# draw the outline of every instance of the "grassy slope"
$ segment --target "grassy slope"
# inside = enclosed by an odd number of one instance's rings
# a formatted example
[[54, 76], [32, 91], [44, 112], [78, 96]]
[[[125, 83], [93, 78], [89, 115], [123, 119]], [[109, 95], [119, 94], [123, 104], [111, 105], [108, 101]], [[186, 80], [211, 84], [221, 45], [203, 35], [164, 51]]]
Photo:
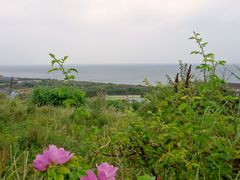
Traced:
[[[29, 178], [34, 174], [31, 163], [37, 153], [41, 152], [43, 147], [53, 144], [70, 150], [80, 157], [82, 164], [87, 164], [94, 168], [96, 163], [106, 161], [119, 167], [119, 176], [126, 177], [132, 177], [146, 173], [160, 176], [166, 179], [193, 179], [197, 176], [209, 179], [217, 176], [227, 179], [234, 178], [240, 170], [238, 165], [240, 156], [239, 129], [240, 125], [239, 116], [239, 97], [229, 94], [215, 82], [205, 85], [192, 85], [192, 88], [182, 92], [174, 93], [171, 87], [154, 87], [151, 93], [146, 96], [147, 100], [134, 112], [132, 107], [127, 104], [122, 104], [120, 108], [115, 108], [102, 99], [89, 99], [85, 105], [79, 108], [71, 108], [47, 106], [39, 107], [31, 103], [29, 99], [10, 99], [1, 95], [0, 113], [0, 171], [5, 177], [14, 176], [24, 176], [24, 171]], [[28, 152], [28, 165], [24, 167], [24, 152]]]

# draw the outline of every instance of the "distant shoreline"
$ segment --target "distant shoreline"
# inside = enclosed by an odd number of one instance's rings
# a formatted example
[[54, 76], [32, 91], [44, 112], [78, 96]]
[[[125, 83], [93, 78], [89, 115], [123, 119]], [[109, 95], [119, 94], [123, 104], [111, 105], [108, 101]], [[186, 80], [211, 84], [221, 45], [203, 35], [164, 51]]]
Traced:
[[[76, 80], [78, 81], [74, 81], [74, 86], [81, 88], [85, 93], [86, 91], [87, 96], [90, 97], [96, 96], [100, 89], [105, 91], [107, 95], [123, 95], [128, 97], [130, 95], [138, 95], [142, 97], [146, 94], [149, 90], [148, 86], [144, 85], [119, 84], [113, 83], [102, 82], [82, 81]], [[28, 78], [14, 77], [13, 80], [13, 88], [14, 92], [18, 93], [27, 90], [30, 93], [31, 89], [37, 86], [46, 86], [55, 87], [63, 85], [63, 81], [61, 80], [53, 79], [47, 78], [49, 79], [37, 78]], [[0, 76], [0, 92], [3, 93], [8, 94], [9, 92], [10, 84], [12, 77], [6, 77]], [[240, 91], [240, 83], [227, 83], [228, 87], [235, 91], [238, 95]]]
[[[62, 80], [51, 78], [34, 78], [18, 77], [13, 77], [14, 79], [14, 81], [24, 81], [24, 80], [28, 81], [49, 80], [58, 81], [62, 81]], [[77, 82], [93, 83], [100, 84], [108, 84], [123, 85], [138, 86], [142, 86], [140, 83], [139, 85], [133, 84], [122, 84], [107, 82], [100, 82], [90, 81], [86, 81], [74, 80]], [[226, 82], [226, 84], [227, 84], [232, 88], [236, 89], [240, 89], [240, 80], [239, 83], [231, 82]], [[6, 76], [0, 75], [0, 81], [10, 81], [12, 77], [8, 76]]]
[[[148, 91], [148, 87], [144, 85], [132, 85], [124, 84], [104, 83], [100, 82], [82, 81], [73, 81], [74, 88], [75, 87], [77, 87], [83, 90], [86, 94], [88, 97], [96, 96], [98, 92], [103, 90], [105, 91], [107, 95], [138, 95], [142, 97], [143, 97], [146, 92]], [[53, 79], [31, 78], [26, 78], [14, 77], [12, 83], [12, 89], [17, 91], [28, 90], [28, 91], [33, 88], [37, 86], [57, 87], [61, 86], [66, 85], [62, 80]], [[0, 92], [7, 93], [10, 91], [10, 84], [12, 77], [3, 77], [3, 75], [0, 79]]]
[[[15, 81], [42, 81], [47, 80], [52, 81], [50, 80], [55, 81], [64, 81], [62, 80], [51, 78], [35, 78], [19, 77], [14, 77], [15, 76], [10, 77], [11, 76], [2, 76], [2, 79], [0, 75], [0, 81], [8, 81], [8, 83], [11, 79], [13, 77], [14, 80]], [[117, 83], [105, 82], [89, 81], [73, 80], [76, 82], [92, 83], [101, 84], [107, 84], [122, 85], [137, 86], [143, 86], [145, 85], [139, 84], [131, 84]]]

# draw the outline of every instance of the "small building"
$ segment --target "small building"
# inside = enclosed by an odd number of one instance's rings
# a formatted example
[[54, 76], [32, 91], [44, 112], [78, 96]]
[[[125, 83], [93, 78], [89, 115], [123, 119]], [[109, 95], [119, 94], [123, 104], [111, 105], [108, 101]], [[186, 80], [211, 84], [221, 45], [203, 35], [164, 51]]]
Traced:
[[9, 96], [12, 98], [14, 98], [18, 96], [20, 94], [18, 92], [14, 91], [12, 92], [11, 92]]

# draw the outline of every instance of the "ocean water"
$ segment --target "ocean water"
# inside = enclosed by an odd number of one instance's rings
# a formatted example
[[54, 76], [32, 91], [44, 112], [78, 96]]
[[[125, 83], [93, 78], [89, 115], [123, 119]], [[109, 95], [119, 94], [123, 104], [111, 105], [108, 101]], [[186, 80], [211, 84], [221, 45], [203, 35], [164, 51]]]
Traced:
[[[143, 84], [143, 81], [146, 77], [150, 83], [154, 84], [157, 82], [167, 83], [166, 73], [173, 79], [179, 70], [178, 65], [160, 64], [154, 64], [148, 65], [142, 64], [126, 65], [77, 65], [65, 66], [68, 67], [73, 67], [79, 70], [79, 74], [76, 74], [76, 80], [82, 81], [101, 82], [123, 84]], [[9, 76], [31, 78], [38, 78], [63, 79], [63, 75], [59, 72], [50, 73], [46, 72], [50, 69], [50, 65], [34, 65], [25, 66], [0, 66], [0, 75]], [[240, 81], [231, 75], [230, 71], [236, 72], [240, 74], [237, 70], [233, 65], [228, 65], [226, 70], [222, 69], [218, 69], [218, 73], [221, 77], [224, 74], [225, 79], [230, 82], [240, 83]], [[193, 66], [193, 71], [194, 77], [198, 79], [201, 78], [201, 74]]]

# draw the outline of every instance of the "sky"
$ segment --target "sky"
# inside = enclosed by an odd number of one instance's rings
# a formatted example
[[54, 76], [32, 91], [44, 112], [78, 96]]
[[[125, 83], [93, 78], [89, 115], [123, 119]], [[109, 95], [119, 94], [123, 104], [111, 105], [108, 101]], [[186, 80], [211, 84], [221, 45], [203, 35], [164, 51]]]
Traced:
[[69, 56], [68, 63], [73, 64], [170, 64], [177, 63], [179, 59], [189, 63], [199, 63], [202, 57], [190, 55], [190, 52], [197, 49], [195, 42], [188, 39], [192, 34], [193, 31], [199, 32], [204, 39], [209, 42], [206, 51], [215, 53], [217, 58], [226, 60], [229, 63], [240, 63], [240, 53], [239, 49], [240, 45], [239, 35], [240, 31], [240, 0], [0, 0], [0, 65], [33, 65], [50, 64], [50, 60], [49, 53], [53, 53], [58, 57]]

